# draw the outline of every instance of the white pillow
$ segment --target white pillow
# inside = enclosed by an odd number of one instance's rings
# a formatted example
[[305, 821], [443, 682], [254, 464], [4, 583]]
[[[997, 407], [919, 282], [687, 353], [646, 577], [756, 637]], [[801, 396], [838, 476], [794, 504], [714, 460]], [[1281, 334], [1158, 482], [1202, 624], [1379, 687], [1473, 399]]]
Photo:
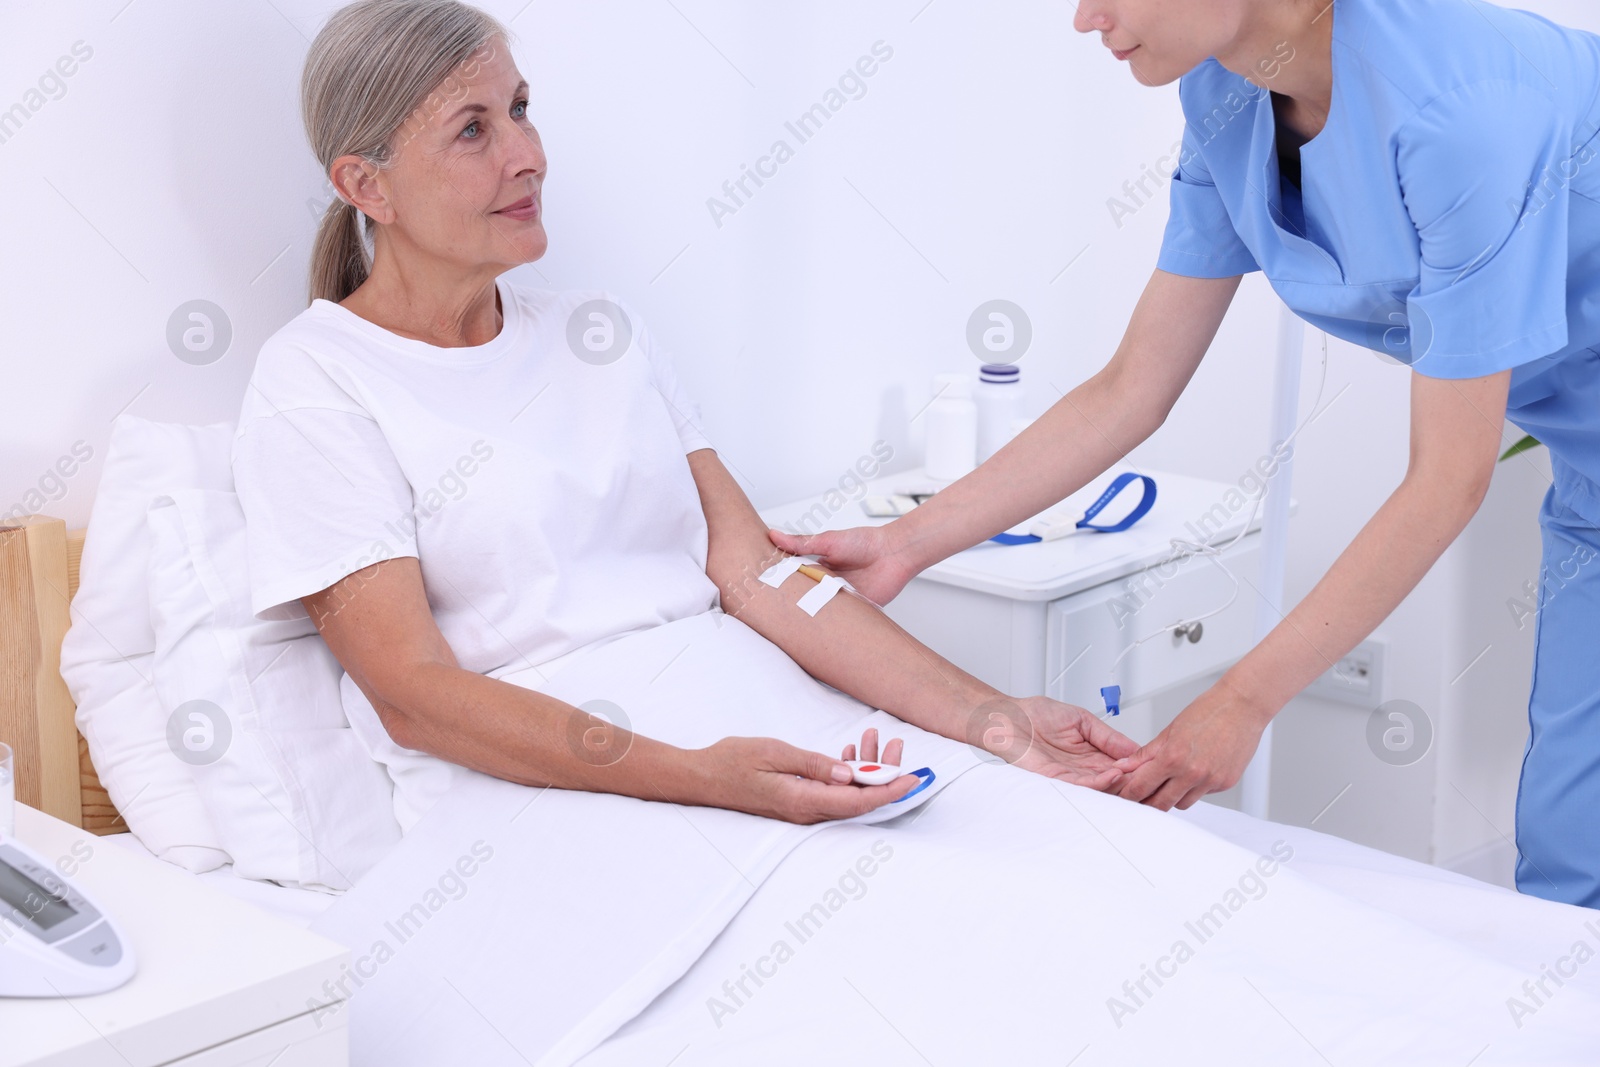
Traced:
[[124, 414], [115, 420], [91, 516], [80, 569], [80, 586], [71, 604], [71, 625], [62, 646], [61, 672], [77, 705], [76, 719], [101, 782], [131, 830], [152, 853], [197, 873], [221, 867], [229, 858], [201, 802], [188, 765], [175, 758], [165, 741], [166, 721], [151, 680], [155, 639], [146, 586], [150, 549], [145, 515], [154, 496], [186, 488], [231, 489], [231, 424], [199, 426], [163, 424]]
[[245, 518], [235, 493], [188, 489], [156, 498], [148, 513], [152, 545], [149, 586], [156, 641], [154, 685], [173, 724], [166, 733], [177, 757], [190, 763], [194, 778], [238, 875], [316, 889], [346, 890], [400, 839], [389, 777], [367, 754], [348, 725], [340, 700], [341, 667], [298, 604], [286, 619], [259, 620], [251, 613]]

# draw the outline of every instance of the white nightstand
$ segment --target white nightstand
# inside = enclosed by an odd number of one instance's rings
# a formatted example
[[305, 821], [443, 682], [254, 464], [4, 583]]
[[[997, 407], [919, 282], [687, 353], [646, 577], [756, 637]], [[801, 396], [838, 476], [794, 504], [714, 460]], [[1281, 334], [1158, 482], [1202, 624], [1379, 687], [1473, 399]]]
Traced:
[[312, 1009], [330, 1002], [324, 984], [336, 987], [349, 952], [342, 946], [209, 887], [177, 867], [117, 847], [20, 803], [16, 808], [16, 834], [23, 843], [59, 867], [103, 904], [130, 940], [139, 967], [135, 977], [119, 989], [95, 996], [41, 1000], [0, 998], [0, 1067], [152, 1067], [170, 1064], [200, 1067], [344, 1067], [348, 1062], [346, 1012]]
[[[1099, 689], [1108, 683], [1113, 662], [1131, 643], [1165, 625], [1210, 611], [1227, 601], [1235, 588], [1229, 576], [1203, 556], [1162, 567], [1155, 566], [1170, 557], [1172, 537], [1226, 544], [1243, 528], [1252, 508], [1236, 485], [1146, 470], [1157, 482], [1157, 500], [1150, 512], [1129, 530], [1111, 534], [1075, 534], [1057, 541], [1008, 546], [986, 541], [925, 569], [885, 610], [919, 640], [974, 676], [1014, 696], [1046, 695], [1098, 711], [1103, 710]], [[1199, 630], [1180, 637], [1163, 635], [1140, 645], [1118, 663], [1115, 674], [1124, 706], [1226, 668], [1251, 648], [1257, 600], [1255, 589], [1260, 557], [1259, 515], [1254, 526], [1221, 560], [1239, 583], [1238, 594], [1224, 611], [1203, 621]], [[870, 480], [867, 494], [836, 491], [761, 511], [773, 528], [802, 533], [888, 523], [863, 515], [860, 499], [924, 481], [920, 470]], [[1070, 510], [1077, 518], [1123, 467], [1104, 475], [1051, 511]], [[1107, 506], [1103, 522], [1127, 513], [1137, 486]]]

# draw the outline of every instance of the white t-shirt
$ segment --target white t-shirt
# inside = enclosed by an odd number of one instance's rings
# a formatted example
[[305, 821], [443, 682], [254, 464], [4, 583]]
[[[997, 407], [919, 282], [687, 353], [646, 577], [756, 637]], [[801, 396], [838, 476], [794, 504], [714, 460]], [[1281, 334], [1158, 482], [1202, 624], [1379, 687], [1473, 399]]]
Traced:
[[[393, 334], [334, 302], [318, 299], [264, 343], [247, 391], [234, 443], [233, 472], [246, 520], [253, 612], [267, 616], [385, 558], [417, 556], [433, 617], [463, 668], [495, 677], [551, 664], [594, 643], [717, 608], [718, 591], [705, 572], [709, 531], [685, 454], [710, 445], [670, 363], [638, 318], [608, 292], [544, 292], [501, 279], [496, 282], [505, 316], [501, 333], [483, 346], [443, 348]], [[379, 750], [391, 747], [349, 708], [353, 725]]]

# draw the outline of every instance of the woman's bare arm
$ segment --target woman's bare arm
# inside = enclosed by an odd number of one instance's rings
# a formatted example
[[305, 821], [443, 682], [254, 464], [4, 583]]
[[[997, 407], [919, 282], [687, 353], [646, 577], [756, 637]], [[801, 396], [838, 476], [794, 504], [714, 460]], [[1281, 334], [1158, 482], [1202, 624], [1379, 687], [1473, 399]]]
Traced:
[[801, 573], [792, 574], [776, 589], [759, 582], [759, 575], [787, 554], [768, 542], [767, 527], [713, 450], [701, 449], [688, 455], [710, 531], [707, 571], [719, 588], [724, 609], [769, 639], [815, 677], [865, 703], [929, 731], [980, 746], [1025, 769], [1096, 788], [1106, 788], [1119, 777], [1111, 761], [1136, 752], [1138, 746], [1080, 708], [1039, 697], [1016, 700], [963, 671], [915, 639], [875, 606], [842, 590], [813, 617], [800, 610], [796, 602], [816, 582]]
[[797, 608], [797, 600], [817, 582], [797, 571], [775, 589], [758, 581], [759, 575], [787, 555], [768, 541], [767, 527], [713, 450], [702, 449], [688, 455], [710, 531], [707, 573], [718, 586], [724, 610], [766, 636], [815, 677], [867, 703], [930, 730], [953, 737], [964, 736], [966, 716], [975, 708], [1004, 694], [964, 672], [914, 639], [880, 610], [841, 590], [814, 618]]
[[848, 769], [832, 758], [766, 738], [730, 738], [704, 749], [684, 750], [617, 727], [557, 699], [461, 668], [429, 610], [418, 559], [400, 556], [377, 564], [301, 600], [333, 653], [371, 703], [394, 742], [499, 778], [523, 784], [622, 794], [643, 799], [726, 807], [803, 823], [852, 816], [899, 798], [914, 784], [867, 787], [827, 784], [849, 779]]

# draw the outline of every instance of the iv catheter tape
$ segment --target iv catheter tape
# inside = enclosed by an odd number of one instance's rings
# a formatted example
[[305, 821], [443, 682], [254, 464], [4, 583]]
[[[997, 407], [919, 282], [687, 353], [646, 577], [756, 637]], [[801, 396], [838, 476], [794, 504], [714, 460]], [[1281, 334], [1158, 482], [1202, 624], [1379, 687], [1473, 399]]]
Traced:
[[779, 588], [785, 580], [807, 562], [806, 556], [786, 556], [764, 572], [758, 577], [760, 582], [774, 588]]
[[803, 595], [797, 603], [799, 607], [809, 615], [814, 617], [846, 584], [842, 579], [834, 575], [827, 575], [818, 584]]
[[[833, 598], [841, 588], [852, 588], [842, 579], [833, 575], [824, 575], [813, 588], [807, 591], [798, 602], [799, 607], [813, 618], [827, 602]], [[778, 589], [788, 577], [798, 571], [815, 572], [816, 568], [808, 566], [809, 557], [795, 555], [785, 557], [760, 575], [759, 582]]]

